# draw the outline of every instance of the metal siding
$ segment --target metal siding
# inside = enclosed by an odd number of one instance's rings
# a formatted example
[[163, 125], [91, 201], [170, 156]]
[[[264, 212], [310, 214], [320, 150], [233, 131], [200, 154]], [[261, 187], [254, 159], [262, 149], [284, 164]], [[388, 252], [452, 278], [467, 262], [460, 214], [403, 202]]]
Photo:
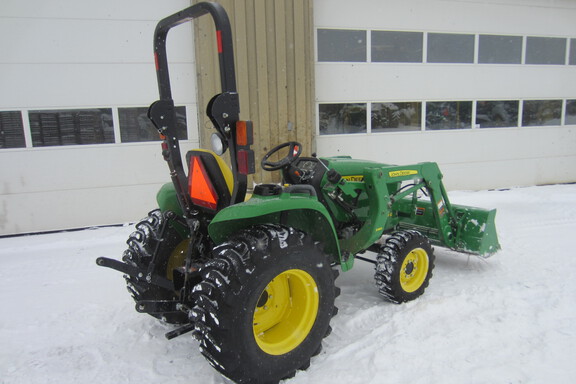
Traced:
[[[311, 0], [277, 0], [273, 1], [257, 0], [220, 0], [231, 20], [234, 37], [235, 61], [242, 119], [248, 119], [254, 122], [255, 143], [253, 147], [256, 154], [257, 171], [253, 178], [254, 182], [280, 182], [280, 172], [263, 172], [258, 165], [262, 157], [269, 149], [283, 142], [295, 140], [303, 144], [305, 155], [313, 151], [314, 115], [314, 94], [313, 17]], [[198, 69], [198, 103], [203, 107], [220, 89], [213, 25], [209, 18], [202, 18], [196, 24], [196, 54]], [[202, 113], [200, 117], [201, 143], [206, 147], [213, 131], [208, 118]]]

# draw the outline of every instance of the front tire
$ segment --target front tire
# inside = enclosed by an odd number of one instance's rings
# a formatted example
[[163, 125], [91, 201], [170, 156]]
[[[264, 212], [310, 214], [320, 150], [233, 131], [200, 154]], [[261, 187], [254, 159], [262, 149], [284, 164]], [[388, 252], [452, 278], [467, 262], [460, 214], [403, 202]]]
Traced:
[[292, 377], [297, 370], [308, 368], [311, 357], [320, 352], [322, 339], [330, 333], [330, 320], [337, 311], [333, 302], [340, 291], [333, 285], [336, 274], [331, 268], [330, 262], [314, 244], [310, 237], [295, 229], [272, 225], [264, 225], [242, 231], [225, 243], [213, 249], [214, 259], [206, 264], [202, 270], [203, 281], [194, 290], [196, 305], [192, 313], [196, 324], [196, 336], [200, 341], [200, 350], [212, 365], [225, 376], [238, 383], [276, 383], [281, 379]]
[[422, 295], [428, 285], [431, 278], [435, 259], [432, 247], [428, 239], [417, 231], [410, 230], [394, 232], [386, 241], [377, 257], [375, 280], [380, 293], [386, 300], [396, 303], [401, 303], [413, 300]]

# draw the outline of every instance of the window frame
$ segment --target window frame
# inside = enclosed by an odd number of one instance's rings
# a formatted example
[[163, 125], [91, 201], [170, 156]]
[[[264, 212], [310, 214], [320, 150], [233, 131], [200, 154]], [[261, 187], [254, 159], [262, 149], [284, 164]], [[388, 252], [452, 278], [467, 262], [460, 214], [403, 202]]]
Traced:
[[[343, 102], [341, 103], [336, 102], [332, 103], [318, 103], [317, 111], [318, 113], [318, 129], [317, 133], [321, 136], [336, 135], [350, 135], [365, 134], [369, 133], [368, 104], [370, 103], [360, 102]], [[361, 115], [362, 110], [362, 106], [364, 106], [363, 114], [364, 122], [364, 129], [353, 132], [335, 132], [331, 130], [323, 132], [322, 125], [323, 113], [322, 106], [331, 106], [335, 107], [339, 105], [348, 108], [360, 107], [359, 115]], [[343, 108], [339, 109], [342, 110]]]
[[[401, 31], [383, 30], [370, 30], [370, 34], [371, 38], [370, 42], [371, 62], [374, 63], [422, 63], [424, 59], [424, 32]], [[381, 57], [375, 45], [375, 41], [379, 41], [377, 35], [390, 37], [392, 41], [397, 42], [402, 35], [409, 38], [413, 42], [419, 43], [419, 50], [418, 47], [408, 50], [404, 58], [399, 57], [384, 59], [374, 59]], [[397, 54], [401, 51], [403, 46], [400, 44], [393, 44], [392, 54]], [[414, 57], [410, 59], [406, 59], [406, 56], [412, 56]]]
[[[340, 63], [362, 63], [368, 62], [368, 30], [364, 29], [354, 29], [332, 28], [316, 28], [316, 42], [317, 40], [316, 54], [317, 62], [322, 63], [329, 63], [333, 62]], [[340, 57], [337, 57], [338, 54], [346, 53], [345, 47], [339, 47], [335, 57], [333, 52], [321, 51], [322, 45], [321, 32], [328, 32], [342, 35], [348, 33], [363, 33], [363, 39], [362, 37], [363, 47], [359, 46], [359, 53], [352, 52], [350, 56], [357, 55], [358, 57], [354, 59], [350, 59], [344, 56]], [[340, 36], [339, 41], [343, 42], [342, 36]]]
[[[15, 149], [26, 148], [26, 141], [24, 121], [21, 111], [9, 110], [4, 111], [0, 111], [0, 150]], [[11, 143], [15, 142], [17, 144], [5, 146], [7, 142]], [[14, 121], [20, 124], [13, 125]]]
[[[115, 127], [112, 107], [105, 108], [78, 108], [35, 110], [28, 110], [28, 119], [30, 126], [31, 143], [33, 148], [53, 147], [83, 145], [92, 145], [115, 144], [116, 140], [114, 128]], [[100, 118], [100, 125], [93, 125], [91, 129], [85, 130], [89, 125], [82, 125], [86, 122], [86, 118], [96, 119]], [[101, 138], [101, 140], [83, 140], [93, 134], [95, 138]], [[59, 134], [54, 135], [55, 131]]]
[[[566, 65], [567, 45], [567, 38], [558, 37], [526, 36], [525, 59], [525, 64], [530, 65]], [[562, 50], [561, 57], [553, 57], [552, 53], [559, 55], [559, 52], [554, 53], [552, 49], [561, 48]], [[542, 52], [542, 56], [535, 56], [538, 52]], [[558, 47], [552, 46], [552, 42], [557, 43]]]
[[[427, 41], [426, 62], [434, 64], [475, 64], [476, 39], [477, 34], [459, 33], [447, 33], [427, 32]], [[462, 53], [462, 56], [458, 58], [446, 58], [445, 54], [450, 51], [452, 53]], [[437, 38], [441, 38], [440, 37], [449, 39], [448, 43], [445, 41], [441, 43]], [[458, 45], [456, 41], [458, 37], [466, 40], [467, 41], [462, 40]], [[466, 45], [466, 52], [463, 53], [463, 45]]]
[[[119, 128], [120, 135], [119, 139], [121, 143], [131, 143], [154, 142], [160, 141], [159, 133], [147, 116], [148, 107], [117, 107], [118, 119], [117, 124]], [[177, 136], [178, 140], [188, 140], [187, 122], [188, 118], [186, 108], [185, 106], [175, 106], [175, 110], [177, 117]], [[134, 126], [130, 126], [134, 119], [134, 113], [139, 115], [136, 119], [145, 114], [145, 119], [142, 119], [144, 124], [139, 123], [139, 132], [146, 132], [146, 137], [139, 136], [134, 130]], [[183, 116], [183, 121], [178, 120], [179, 116]]]
[[[512, 35], [511, 35], [478, 34], [478, 64], [514, 64], [518, 65], [522, 64], [523, 48], [523, 36]], [[505, 47], [504, 39], [513, 39], [518, 46], [512, 47], [520, 50], [515, 54], [514, 60], [506, 60], [501, 57], [497, 58], [493, 50], [496, 45], [499, 49], [512, 48], [511, 46]], [[483, 44], [487, 45], [490, 45], [490, 51], [486, 52], [482, 52]], [[485, 59], [486, 54], [490, 56], [491, 60]], [[492, 55], [488, 54], [492, 53]]]

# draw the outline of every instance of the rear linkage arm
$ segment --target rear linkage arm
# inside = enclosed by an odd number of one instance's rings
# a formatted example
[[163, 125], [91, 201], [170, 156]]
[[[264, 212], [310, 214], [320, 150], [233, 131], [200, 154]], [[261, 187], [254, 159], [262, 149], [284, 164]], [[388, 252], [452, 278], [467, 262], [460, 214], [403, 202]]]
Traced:
[[[173, 281], [161, 275], [154, 273], [154, 271], [161, 243], [160, 239], [164, 238], [164, 233], [172, 221], [182, 221], [176, 214], [171, 211], [167, 211], [163, 213], [165, 219], [160, 230], [159, 240], [154, 250], [150, 264], [146, 269], [137, 267], [133, 265], [113, 259], [103, 257], [99, 257], [96, 261], [99, 266], [107, 267], [116, 270], [134, 278], [170, 291], [181, 291], [180, 300], [141, 300], [137, 302], [136, 307], [137, 312], [153, 314], [155, 313], [186, 312], [190, 312], [186, 304], [190, 300], [184, 292], [191, 292], [191, 287], [198, 273], [193, 261], [200, 258], [203, 248], [202, 244], [203, 238], [199, 229], [201, 225], [200, 221], [193, 219], [192, 229], [189, 241], [189, 245], [186, 257], [186, 263], [185, 267], [174, 270], [174, 277]], [[172, 338], [192, 330], [188, 324], [182, 329], [176, 329], [165, 336], [168, 338]]]
[[111, 268], [130, 276], [141, 280], [144, 279], [150, 284], [156, 285], [168, 290], [174, 290], [174, 286], [173, 282], [166, 278], [156, 274], [149, 274], [147, 269], [140, 268], [117, 260], [104, 257], [98, 257], [96, 263], [100, 266]]
[[160, 231], [159, 238], [153, 252], [151, 260], [147, 268], [140, 268], [131, 264], [113, 259], [102, 257], [97, 258], [96, 263], [100, 266], [111, 268], [123, 273], [136, 279], [146, 281], [146, 283], [158, 286], [165, 289], [172, 291], [175, 289], [173, 282], [165, 277], [154, 273], [155, 266], [158, 253], [167, 228], [170, 222], [177, 217], [172, 211], [163, 212], [164, 219]]

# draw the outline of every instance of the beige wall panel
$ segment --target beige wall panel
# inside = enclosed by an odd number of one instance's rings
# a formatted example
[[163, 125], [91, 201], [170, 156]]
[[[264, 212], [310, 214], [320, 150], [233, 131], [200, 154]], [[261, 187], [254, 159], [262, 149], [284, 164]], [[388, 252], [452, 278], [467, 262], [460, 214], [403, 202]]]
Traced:
[[[265, 172], [260, 169], [259, 162], [265, 153], [278, 144], [292, 140], [299, 141], [304, 147], [304, 155], [309, 155], [313, 150], [314, 118], [314, 92], [313, 17], [311, 0], [278, 0], [274, 1], [258, 0], [222, 0], [221, 3], [227, 11], [231, 20], [234, 42], [237, 85], [240, 96], [241, 118], [253, 120], [255, 129], [255, 143], [253, 147], [256, 154], [257, 171], [253, 178], [253, 182], [280, 182], [280, 172]], [[201, 111], [213, 95], [220, 91], [220, 85], [215, 46], [214, 27], [209, 18], [202, 18], [195, 24], [198, 85], [198, 104]], [[199, 117], [200, 121], [202, 146], [207, 147], [213, 128], [203, 112]]]

